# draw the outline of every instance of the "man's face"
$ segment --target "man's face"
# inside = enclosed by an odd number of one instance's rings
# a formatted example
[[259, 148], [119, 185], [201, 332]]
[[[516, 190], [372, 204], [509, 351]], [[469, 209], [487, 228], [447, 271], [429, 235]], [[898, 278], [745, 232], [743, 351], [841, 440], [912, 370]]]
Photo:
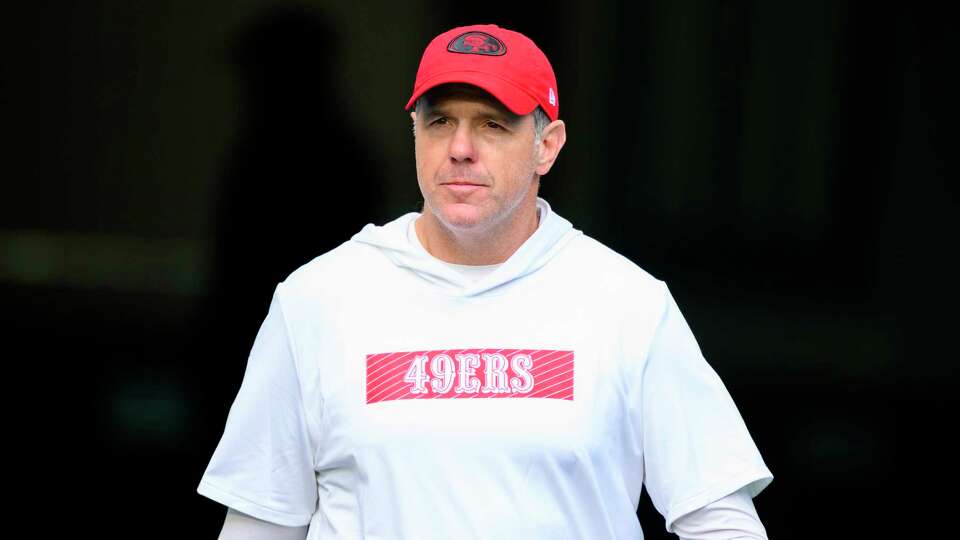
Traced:
[[424, 213], [429, 212], [450, 231], [463, 233], [481, 233], [506, 224], [524, 204], [535, 205], [537, 182], [535, 178], [536, 160], [532, 115], [516, 116], [488, 94], [467, 89], [449, 91], [437, 96], [427, 109], [415, 113], [415, 145], [418, 182], [425, 201]]

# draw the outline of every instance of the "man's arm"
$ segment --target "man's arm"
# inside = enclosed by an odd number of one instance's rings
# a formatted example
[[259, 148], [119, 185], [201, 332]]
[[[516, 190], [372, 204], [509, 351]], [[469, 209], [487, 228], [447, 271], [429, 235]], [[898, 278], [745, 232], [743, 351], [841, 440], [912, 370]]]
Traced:
[[767, 540], [767, 534], [760, 520], [746, 487], [739, 490], [700, 509], [680, 517], [674, 523], [674, 532], [683, 540]]
[[308, 526], [294, 527], [283, 526], [258, 519], [228, 507], [224, 525], [217, 540], [306, 540]]

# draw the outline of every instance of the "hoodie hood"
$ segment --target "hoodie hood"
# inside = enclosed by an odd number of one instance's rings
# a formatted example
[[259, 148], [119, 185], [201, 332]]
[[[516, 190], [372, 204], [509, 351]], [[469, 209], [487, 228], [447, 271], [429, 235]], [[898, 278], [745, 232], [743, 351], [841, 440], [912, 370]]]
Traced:
[[434, 257], [422, 247], [415, 234], [410, 233], [413, 222], [422, 214], [415, 212], [408, 213], [382, 226], [369, 224], [352, 237], [352, 241], [375, 247], [397, 266], [412, 272], [425, 281], [449, 294], [461, 296], [476, 296], [484, 294], [537, 271], [555, 256], [573, 239], [582, 234], [567, 220], [552, 211], [548, 203], [543, 198], [537, 198], [537, 205], [540, 215], [538, 229], [500, 267], [475, 283], [451, 268], [445, 263]]

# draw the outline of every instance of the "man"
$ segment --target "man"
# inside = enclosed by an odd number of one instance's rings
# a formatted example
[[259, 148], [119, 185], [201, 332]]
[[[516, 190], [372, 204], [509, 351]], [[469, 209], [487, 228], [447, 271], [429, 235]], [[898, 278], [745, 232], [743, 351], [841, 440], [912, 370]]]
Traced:
[[413, 108], [417, 174], [424, 201], [423, 213], [409, 213], [383, 226], [368, 225], [345, 244], [307, 263], [279, 284], [249, 357], [243, 383], [198, 492], [230, 507], [221, 538], [477, 538], [558, 539], [643, 538], [635, 511], [644, 484], [670, 531], [689, 539], [767, 538], [750, 500], [773, 480], [722, 382], [705, 361], [666, 284], [574, 228], [537, 195], [539, 177], [549, 172], [566, 140], [553, 70], [543, 53], [526, 36], [491, 25], [455, 28], [436, 37], [425, 50], [407, 109]]

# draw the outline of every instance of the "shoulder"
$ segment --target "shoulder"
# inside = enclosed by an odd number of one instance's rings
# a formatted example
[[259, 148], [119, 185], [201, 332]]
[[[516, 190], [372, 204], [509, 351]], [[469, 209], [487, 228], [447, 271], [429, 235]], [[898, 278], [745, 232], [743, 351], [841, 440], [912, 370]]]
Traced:
[[669, 304], [669, 291], [665, 282], [655, 277], [632, 260], [587, 235], [580, 235], [562, 254], [567, 271], [575, 274], [563, 276], [565, 296], [575, 295], [578, 304], [589, 311], [591, 318], [616, 332], [624, 358], [638, 359], [643, 357], [661, 322]]
[[347, 240], [335, 248], [312, 259], [289, 274], [285, 281], [294, 286], [309, 286], [314, 284], [318, 281], [327, 282], [332, 278], [350, 275], [361, 277], [365, 268], [369, 269], [371, 263], [379, 258], [376, 250], [351, 240]]
[[623, 294], [638, 295], [649, 298], [661, 298], [666, 285], [663, 281], [655, 277], [633, 261], [586, 234], [580, 234], [560, 256], [569, 269], [602, 290], [614, 294]]
[[364, 289], [376, 278], [375, 273], [383, 267], [382, 257], [369, 246], [348, 240], [337, 247], [314, 258], [291, 272], [277, 287], [277, 292], [284, 307], [290, 306], [310, 300], [323, 299], [330, 302], [338, 297], [348, 296]]

